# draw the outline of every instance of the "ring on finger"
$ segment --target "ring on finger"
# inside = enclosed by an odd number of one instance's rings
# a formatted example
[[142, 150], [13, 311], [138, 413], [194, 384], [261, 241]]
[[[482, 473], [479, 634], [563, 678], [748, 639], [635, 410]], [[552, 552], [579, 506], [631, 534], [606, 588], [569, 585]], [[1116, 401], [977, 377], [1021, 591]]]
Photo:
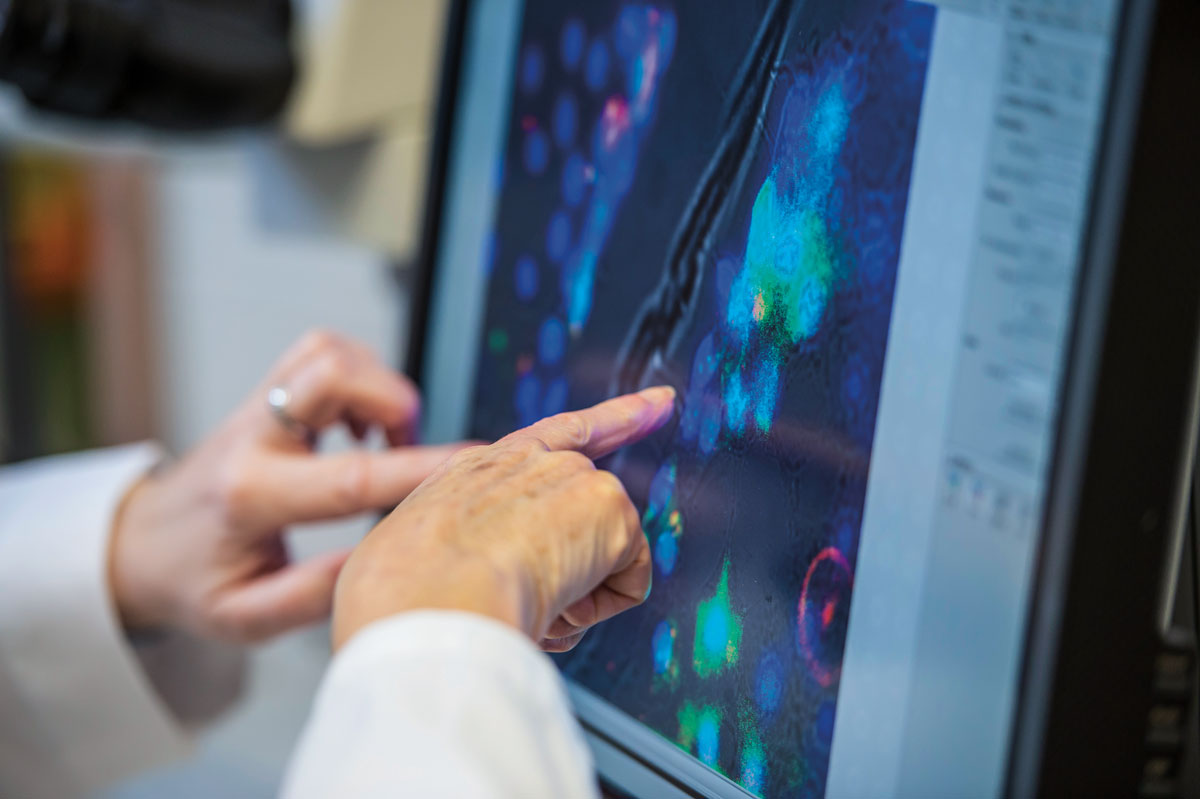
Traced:
[[316, 438], [316, 431], [293, 416], [289, 410], [289, 406], [292, 400], [291, 392], [285, 387], [278, 385], [269, 389], [266, 399], [267, 404], [274, 419], [286, 430], [309, 446], [314, 445]]

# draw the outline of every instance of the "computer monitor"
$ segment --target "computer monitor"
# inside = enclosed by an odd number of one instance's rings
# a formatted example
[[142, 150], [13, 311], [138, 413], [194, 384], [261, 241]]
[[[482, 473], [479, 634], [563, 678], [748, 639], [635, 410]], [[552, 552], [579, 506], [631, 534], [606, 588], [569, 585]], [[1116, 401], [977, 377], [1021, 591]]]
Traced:
[[1197, 231], [1198, 4], [1139, 0], [464, 0], [452, 13], [411, 362], [426, 395], [429, 438], [495, 438], [539, 418], [653, 384], [677, 388], [677, 414], [667, 429], [607, 461], [638, 505], [654, 559], [654, 590], [644, 605], [590, 631], [574, 651], [558, 658], [605, 784], [617, 794], [826, 797], [1169, 794], [1179, 788], [1191, 706], [1193, 628], [1176, 624], [1178, 570], [1195, 429], [1200, 255]]

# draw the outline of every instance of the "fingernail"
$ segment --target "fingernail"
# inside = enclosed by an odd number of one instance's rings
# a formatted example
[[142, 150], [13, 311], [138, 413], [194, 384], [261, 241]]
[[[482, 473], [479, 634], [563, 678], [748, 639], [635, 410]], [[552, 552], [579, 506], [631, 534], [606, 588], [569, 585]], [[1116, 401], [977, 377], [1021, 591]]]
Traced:
[[673, 403], [677, 393], [674, 387], [667, 385], [662, 385], [642, 390], [639, 394], [642, 398], [654, 404], [665, 403]]

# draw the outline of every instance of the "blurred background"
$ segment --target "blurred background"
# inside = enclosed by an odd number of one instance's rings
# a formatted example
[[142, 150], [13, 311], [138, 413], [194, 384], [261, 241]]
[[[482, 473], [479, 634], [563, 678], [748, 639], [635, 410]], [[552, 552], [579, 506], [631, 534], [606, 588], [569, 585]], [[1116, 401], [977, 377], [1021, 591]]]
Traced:
[[[0, 461], [4, 462], [152, 438], [181, 453], [208, 433], [262, 377], [268, 367], [304, 330], [321, 325], [361, 339], [398, 367], [406, 345], [409, 287], [421, 207], [445, 12], [444, 0], [297, 0], [301, 84], [279, 129], [206, 136], [169, 136], [128, 128], [101, 128], [31, 112], [14, 90], [0, 91]], [[328, 630], [314, 629], [279, 639], [254, 653], [246, 696], [236, 710], [203, 735], [191, 761], [114, 788], [109, 797], [273, 796], [328, 658]], [[353, 542], [371, 526], [372, 518], [293, 531], [293, 549], [299, 557]]]

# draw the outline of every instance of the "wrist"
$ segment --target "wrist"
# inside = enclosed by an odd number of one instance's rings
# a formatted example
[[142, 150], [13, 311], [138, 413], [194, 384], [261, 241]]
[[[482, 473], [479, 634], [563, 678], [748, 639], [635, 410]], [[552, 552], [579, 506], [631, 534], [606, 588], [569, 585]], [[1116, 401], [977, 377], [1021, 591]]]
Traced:
[[145, 550], [145, 528], [148, 523], [147, 506], [151, 503], [155, 479], [152, 474], [141, 478], [130, 487], [118, 505], [110, 534], [107, 565], [107, 580], [112, 601], [121, 624], [128, 631], [155, 630], [166, 627], [168, 621], [165, 604], [155, 597], [151, 586], [150, 573], [143, 562]]
[[377, 569], [371, 563], [370, 555], [350, 561], [339, 579], [334, 601], [333, 648], [337, 651], [359, 631], [374, 622], [406, 612], [418, 610], [455, 610], [484, 616], [501, 622], [536, 640], [539, 621], [538, 601], [519, 571], [490, 559], [474, 556], [463, 556], [452, 559], [430, 552], [431, 557], [415, 556], [407, 561], [412, 565], [402, 573], [389, 569]]

